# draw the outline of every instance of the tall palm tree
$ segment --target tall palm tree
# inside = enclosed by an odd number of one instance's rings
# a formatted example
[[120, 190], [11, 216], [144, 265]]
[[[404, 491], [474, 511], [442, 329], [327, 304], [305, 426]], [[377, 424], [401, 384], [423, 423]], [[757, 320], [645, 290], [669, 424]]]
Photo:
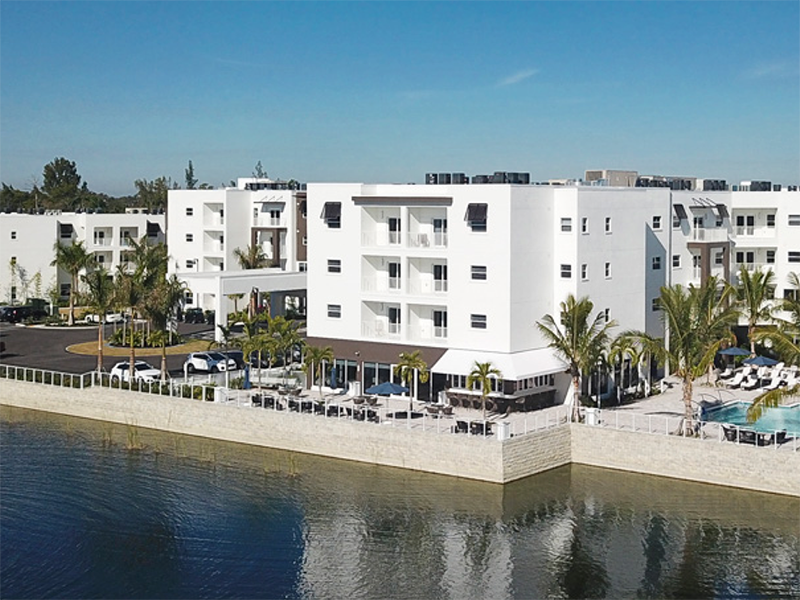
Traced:
[[83, 278], [88, 294], [88, 303], [92, 311], [98, 315], [98, 342], [97, 369], [98, 373], [102, 373], [103, 363], [103, 351], [104, 341], [103, 336], [106, 314], [115, 303], [115, 290], [112, 277], [104, 267], [101, 266], [88, 272]]
[[158, 281], [153, 288], [145, 292], [145, 300], [142, 305], [143, 312], [153, 325], [157, 333], [157, 340], [161, 348], [161, 380], [165, 381], [167, 377], [166, 345], [171, 335], [170, 324], [185, 295], [187, 288], [186, 284], [173, 274], [169, 277]]
[[427, 364], [421, 356], [421, 350], [416, 350], [409, 353], [404, 352], [399, 354], [399, 361], [394, 367], [394, 373], [399, 376], [410, 390], [409, 399], [409, 415], [413, 408], [413, 400], [416, 399], [416, 391], [413, 385], [418, 373], [419, 381], [424, 384], [428, 381], [429, 375]]
[[244, 270], [265, 268], [269, 265], [269, 261], [266, 255], [258, 244], [250, 244], [243, 250], [237, 247], [233, 252], [234, 256], [239, 264], [240, 268]]
[[475, 360], [472, 370], [468, 375], [466, 384], [468, 389], [473, 389], [476, 384], [480, 386], [481, 390], [482, 416], [484, 421], [486, 418], [486, 399], [491, 389], [493, 379], [502, 379], [503, 376], [501, 371], [493, 366], [491, 362], [485, 362], [481, 363]]
[[115, 296], [119, 305], [127, 308], [130, 312], [129, 351], [129, 364], [130, 374], [134, 373], [135, 359], [135, 320], [138, 310], [141, 306], [145, 296], [141, 283], [134, 273], [126, 271], [122, 265], [119, 265], [115, 279]]
[[588, 297], [576, 298], [571, 294], [560, 305], [560, 314], [558, 323], [549, 313], [536, 326], [555, 353], [567, 363], [573, 386], [572, 409], [573, 420], [577, 422], [580, 417], [580, 379], [582, 373], [587, 373], [594, 369], [609, 343], [610, 329], [616, 325], [615, 321], [606, 321], [602, 312], [591, 318], [594, 306]]
[[74, 239], [70, 245], [64, 245], [57, 241], [53, 247], [55, 253], [55, 257], [50, 266], [56, 266], [69, 274], [71, 280], [69, 298], [69, 304], [68, 325], [74, 325], [74, 307], [78, 284], [79, 275], [81, 271], [88, 268], [92, 263], [93, 255], [86, 250], [82, 241], [76, 241]]
[[278, 352], [283, 358], [284, 368], [284, 377], [288, 371], [288, 365], [291, 360], [294, 348], [297, 346], [302, 345], [303, 341], [299, 333], [300, 323], [296, 321], [288, 320], [281, 316], [267, 319], [269, 335], [275, 339]]
[[772, 323], [775, 315], [775, 308], [770, 301], [774, 296], [774, 272], [770, 269], [763, 271], [759, 269], [750, 273], [742, 263], [739, 273], [739, 283], [736, 289], [737, 300], [740, 306], [742, 314], [747, 320], [748, 326], [748, 337], [750, 344], [751, 356], [755, 357], [755, 335], [757, 326], [761, 323]]
[[320, 400], [322, 400], [323, 372], [323, 364], [333, 362], [334, 358], [333, 349], [329, 346], [324, 347], [308, 346], [305, 349], [303, 369], [311, 379], [309, 387], [312, 387], [315, 381], [319, 378], [319, 388]]
[[[712, 276], [700, 285], [662, 287], [658, 303], [662, 320], [669, 335], [668, 344], [661, 340], [653, 344], [652, 337], [643, 332], [627, 331], [621, 334], [650, 347], [660, 363], [667, 362], [672, 372], [681, 379], [684, 405], [684, 428], [694, 419], [693, 401], [693, 381], [708, 369], [722, 344], [735, 342], [731, 329], [738, 321], [738, 311], [731, 301], [734, 291], [732, 287]], [[690, 433], [684, 429], [685, 434]]]

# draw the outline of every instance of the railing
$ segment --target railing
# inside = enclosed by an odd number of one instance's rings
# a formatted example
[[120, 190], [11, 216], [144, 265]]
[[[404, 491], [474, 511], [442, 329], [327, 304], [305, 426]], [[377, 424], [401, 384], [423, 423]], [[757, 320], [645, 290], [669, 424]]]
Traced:
[[448, 280], [435, 279], [416, 277], [410, 277], [408, 284], [408, 292], [411, 294], [421, 295], [434, 294], [442, 294], [448, 292]]
[[96, 246], [101, 246], [108, 247], [112, 246], [113, 242], [113, 238], [107, 238], [103, 237], [105, 238], [94, 238], [93, 241], [93, 245]]
[[388, 324], [382, 321], [364, 321], [362, 324], [362, 335], [367, 338], [377, 339], [386, 338], [399, 338], [401, 331], [401, 325], [396, 323]]
[[721, 228], [694, 228], [692, 231], [692, 238], [696, 241], [719, 242], [728, 241], [728, 234], [727, 229]]
[[776, 238], [776, 228], [772, 227], [739, 226], [736, 226], [735, 230], [737, 237]]

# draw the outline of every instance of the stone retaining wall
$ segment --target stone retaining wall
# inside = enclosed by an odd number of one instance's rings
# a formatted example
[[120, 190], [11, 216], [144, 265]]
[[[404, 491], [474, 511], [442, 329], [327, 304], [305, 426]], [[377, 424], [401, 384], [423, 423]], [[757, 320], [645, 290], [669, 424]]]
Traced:
[[800, 452], [745, 446], [571, 424], [559, 426], [501, 442], [494, 437], [442, 434], [404, 428], [404, 420], [392, 425], [353, 422], [307, 414], [238, 408], [222, 404], [94, 387], [81, 390], [10, 380], [0, 380], [0, 404], [177, 433], [286, 450], [496, 483], [506, 483], [573, 462], [614, 469], [800, 496]]

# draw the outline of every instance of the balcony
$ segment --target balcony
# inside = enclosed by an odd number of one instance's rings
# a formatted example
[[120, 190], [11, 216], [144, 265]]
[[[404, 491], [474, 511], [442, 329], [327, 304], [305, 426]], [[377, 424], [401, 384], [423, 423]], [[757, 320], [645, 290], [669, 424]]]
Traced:
[[400, 323], [390, 323], [380, 320], [362, 321], [362, 337], [370, 339], [399, 339], [402, 332], [402, 327]]
[[727, 229], [723, 228], [694, 228], [692, 231], [692, 240], [700, 242], [725, 242], [729, 241]]
[[402, 291], [402, 278], [389, 278], [385, 277], [363, 277], [361, 289], [363, 292], [382, 293], [386, 292], [397, 293]]
[[763, 271], [767, 271], [768, 269], [775, 270], [775, 263], [773, 262], [769, 263], [765, 262], [744, 262], [740, 263], [733, 263], [733, 269], [738, 272], [743, 266], [748, 272], [753, 272], [759, 270]]
[[431, 345], [443, 344], [447, 343], [448, 327], [439, 327], [433, 326], [429, 323], [428, 325], [410, 327], [408, 331], [409, 341], [414, 342], [419, 342]]

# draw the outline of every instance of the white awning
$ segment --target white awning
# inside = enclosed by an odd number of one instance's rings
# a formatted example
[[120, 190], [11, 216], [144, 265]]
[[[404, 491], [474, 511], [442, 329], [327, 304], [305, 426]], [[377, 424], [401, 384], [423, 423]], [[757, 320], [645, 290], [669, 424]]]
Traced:
[[466, 350], [448, 349], [440, 359], [430, 368], [431, 372], [443, 374], [468, 375], [472, 369], [475, 362], [491, 362], [493, 366], [501, 371], [505, 380], [518, 380], [565, 371], [567, 367], [565, 363], [555, 356], [549, 347], [532, 350], [514, 353], [506, 353]]

